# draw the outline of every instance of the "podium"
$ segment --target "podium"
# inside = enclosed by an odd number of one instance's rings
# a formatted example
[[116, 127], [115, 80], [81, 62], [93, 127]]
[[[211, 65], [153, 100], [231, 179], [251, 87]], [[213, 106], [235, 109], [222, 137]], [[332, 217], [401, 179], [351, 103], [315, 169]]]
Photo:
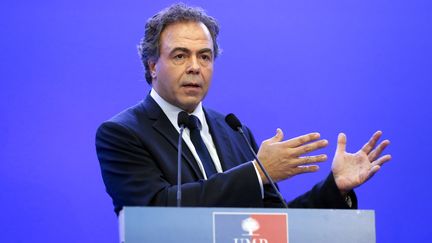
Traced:
[[373, 210], [291, 209], [245, 208], [197, 208], [185, 207], [181, 208], [169, 207], [124, 207], [119, 216], [120, 242], [128, 243], [159, 242], [201, 242], [218, 243], [222, 242], [245, 243], [277, 243], [281, 242], [300, 243], [318, 242], [323, 243], [345, 243], [349, 242], [366, 243], [376, 242], [375, 233], [375, 218]]

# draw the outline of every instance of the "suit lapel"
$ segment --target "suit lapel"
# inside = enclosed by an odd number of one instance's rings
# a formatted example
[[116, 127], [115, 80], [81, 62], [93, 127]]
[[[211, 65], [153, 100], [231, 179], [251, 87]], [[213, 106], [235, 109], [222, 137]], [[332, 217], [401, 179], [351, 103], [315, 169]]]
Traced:
[[[154, 120], [153, 127], [156, 130], [177, 150], [177, 146], [179, 137], [179, 133], [171, 123], [157, 103], [153, 99], [149, 94], [145, 100], [143, 104], [144, 107], [147, 111], [150, 119]], [[194, 171], [198, 178], [203, 178], [202, 173], [194, 157], [186, 143], [182, 140], [182, 156], [187, 162]]]
[[204, 109], [206, 116], [207, 124], [208, 122], [210, 132], [217, 151], [217, 153], [224, 172], [225, 171], [236, 166], [237, 166], [235, 158], [233, 156], [234, 154], [232, 150], [233, 146], [231, 144], [231, 139], [228, 134], [227, 127], [224, 120], [219, 118], [211, 112], [208, 112]]

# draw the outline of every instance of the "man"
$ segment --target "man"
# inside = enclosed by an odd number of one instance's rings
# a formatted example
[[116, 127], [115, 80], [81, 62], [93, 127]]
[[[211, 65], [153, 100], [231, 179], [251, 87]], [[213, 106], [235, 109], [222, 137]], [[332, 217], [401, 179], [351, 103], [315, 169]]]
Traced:
[[[153, 88], [144, 101], [120, 113], [99, 127], [96, 137], [96, 146], [105, 185], [108, 193], [112, 197], [116, 214], [125, 206], [176, 206], [177, 176], [177, 143], [179, 136], [179, 128], [176, 117], [181, 110], [193, 115], [189, 124], [195, 124], [186, 129], [183, 137], [182, 178], [183, 206], [224, 207], [281, 207], [282, 205], [239, 134], [231, 129], [224, 121], [224, 116], [212, 110], [203, 107], [202, 102], [208, 91], [212, 78], [214, 61], [218, 54], [217, 36], [219, 31], [218, 23], [202, 10], [181, 4], [176, 4], [160, 12], [147, 21], [144, 37], [139, 48], [146, 72], [146, 79]], [[332, 163], [332, 171], [326, 179], [315, 186], [308, 192], [289, 203], [289, 207], [328, 208], [357, 208], [357, 202], [353, 189], [363, 183], [376, 173], [384, 163], [391, 159], [390, 155], [380, 156], [390, 141], [386, 140], [376, 145], [382, 133], [377, 131], [359, 152], [352, 154], [345, 152], [346, 138], [344, 134], [339, 134], [337, 150]], [[282, 131], [278, 129], [275, 136], [265, 141], [258, 148], [252, 135], [248, 128], [244, 128], [246, 134], [271, 178], [277, 182], [299, 174], [318, 171], [316, 163], [325, 161], [328, 157], [324, 154], [313, 156], [302, 156], [308, 153], [326, 146], [328, 142], [320, 138], [319, 133], [312, 133], [284, 141]]]

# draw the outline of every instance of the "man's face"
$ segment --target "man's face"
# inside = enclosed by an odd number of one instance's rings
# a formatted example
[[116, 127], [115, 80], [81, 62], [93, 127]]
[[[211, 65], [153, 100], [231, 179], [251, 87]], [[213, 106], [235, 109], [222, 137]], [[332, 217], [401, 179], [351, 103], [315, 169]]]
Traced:
[[203, 100], [206, 95], [211, 82], [213, 71], [214, 56], [213, 49], [213, 42], [210, 34], [207, 28], [204, 24], [197, 22], [179, 22], [167, 26], [161, 34], [160, 41], [160, 56], [156, 62], [149, 62], [150, 69], [152, 76], [152, 86], [160, 96], [170, 103], [190, 113], [194, 111], [197, 105]]

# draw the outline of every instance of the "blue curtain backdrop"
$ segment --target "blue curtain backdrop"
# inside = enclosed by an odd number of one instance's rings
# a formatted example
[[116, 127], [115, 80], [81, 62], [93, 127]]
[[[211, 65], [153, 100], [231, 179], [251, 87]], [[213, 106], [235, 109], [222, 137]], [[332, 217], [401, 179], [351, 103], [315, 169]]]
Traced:
[[[279, 184], [283, 194], [288, 200], [305, 191], [329, 173], [338, 133], [345, 132], [348, 137], [348, 150], [355, 153], [375, 130], [381, 129], [392, 143], [388, 150], [394, 157], [377, 175], [357, 190], [360, 209], [376, 209], [377, 242], [426, 242], [430, 238], [428, 225], [431, 215], [431, 157], [432, 51], [432, 2], [427, 0], [397, 1], [314, 1], [202, 1], [184, 1], [201, 6], [221, 22], [220, 44], [224, 51], [216, 63], [213, 84], [204, 105], [226, 113], [233, 112], [253, 130], [259, 143], [274, 135], [276, 128], [282, 128], [287, 138], [318, 130], [331, 143], [324, 151], [330, 158], [317, 173], [296, 176]], [[144, 78], [136, 47], [143, 34], [145, 20], [162, 8], [170, 5], [173, 1], [83, 1], [22, 1], [1, 1], [0, 6], [0, 199], [1, 211], [0, 242], [118, 242], [117, 220], [102, 181], [94, 145], [95, 130], [101, 122], [142, 99], [150, 89]]]

